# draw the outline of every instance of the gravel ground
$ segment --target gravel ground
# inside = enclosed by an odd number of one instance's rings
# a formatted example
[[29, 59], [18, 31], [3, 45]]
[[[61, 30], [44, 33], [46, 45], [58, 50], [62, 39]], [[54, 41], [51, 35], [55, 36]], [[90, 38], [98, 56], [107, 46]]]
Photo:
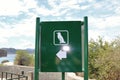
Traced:
[[[17, 73], [21, 73], [21, 71], [24, 71], [25, 73], [25, 75], [29, 76], [29, 80], [31, 80], [32, 75], [31, 77], [32, 73], [33, 75], [34, 69], [33, 67], [21, 66], [0, 66], [0, 78], [1, 76], [1, 72], [8, 72]], [[60, 72], [39, 72], [39, 80], [62, 80], [62, 73]], [[65, 75], [65, 80], [84, 80], [83, 77], [77, 76], [73, 73], [70, 73], [66, 72]], [[93, 79], [88, 79], [91, 80], [95, 80]]]
[[[62, 76], [60, 72], [56, 73], [54, 72], [50, 72], [48, 73], [40, 73], [39, 78], [39, 80], [62, 80]], [[84, 78], [79, 76], [77, 76], [73, 73], [66, 73], [65, 76], [65, 80], [84, 80]], [[88, 79], [91, 80], [93, 79]]]

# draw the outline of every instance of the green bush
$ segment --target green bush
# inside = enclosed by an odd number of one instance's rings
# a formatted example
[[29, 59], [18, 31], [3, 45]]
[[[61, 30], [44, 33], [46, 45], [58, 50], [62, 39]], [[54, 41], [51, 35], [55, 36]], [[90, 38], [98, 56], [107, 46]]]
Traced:
[[1, 63], [3, 64], [4, 63], [9, 62], [9, 60], [3, 60]]
[[18, 65], [29, 66], [34, 66], [34, 56], [30, 54], [26, 51], [22, 50], [18, 50], [17, 52], [16, 50], [16, 54], [17, 54], [14, 61], [14, 64]]
[[113, 41], [109, 43], [110, 42], [105, 41], [100, 37], [99, 36], [98, 40], [94, 41], [95, 40], [91, 40], [89, 43], [89, 76], [90, 78], [94, 78], [98, 80], [120, 80], [120, 38], [118, 38]]

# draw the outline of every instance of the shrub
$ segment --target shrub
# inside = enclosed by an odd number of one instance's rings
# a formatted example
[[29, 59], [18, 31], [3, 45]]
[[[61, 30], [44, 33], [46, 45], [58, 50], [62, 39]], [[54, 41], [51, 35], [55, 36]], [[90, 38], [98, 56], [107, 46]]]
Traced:
[[120, 38], [116, 39], [114, 39], [116, 40], [109, 43], [105, 41], [102, 40], [102, 38], [99, 38], [98, 41], [91, 40], [89, 43], [89, 77], [92, 78], [96, 78], [98, 80], [120, 80], [120, 44], [119, 46], [120, 42]]
[[3, 60], [1, 63], [3, 64], [4, 63], [9, 62], [9, 60]]
[[29, 54], [27, 51], [23, 50], [20, 50], [16, 51], [16, 53], [17, 54], [14, 61], [14, 64], [18, 65], [29, 66], [33, 66], [34, 64], [34, 56]]

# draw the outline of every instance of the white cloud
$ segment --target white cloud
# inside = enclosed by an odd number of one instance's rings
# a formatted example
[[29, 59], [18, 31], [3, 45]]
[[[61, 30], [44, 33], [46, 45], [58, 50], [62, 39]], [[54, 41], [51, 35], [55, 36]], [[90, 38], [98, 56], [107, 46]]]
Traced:
[[[97, 14], [104, 15], [105, 13], [108, 14], [113, 14], [113, 13], [116, 9], [120, 7], [119, 2], [120, 4], [120, 1], [118, 0], [111, 0], [113, 1], [106, 0], [102, 1], [104, 0], [95, 1], [97, 0], [90, 0], [92, 1], [87, 4], [88, 5], [90, 10], [91, 10], [93, 14], [97, 13]], [[98, 16], [99, 16], [100, 15], [98, 15]]]
[[83, 9], [81, 10], [83, 10], [88, 8], [87, 4], [86, 6], [80, 6], [79, 2], [80, 4], [80, 1], [76, 0], [62, 0], [58, 2], [57, 0], [48, 0], [48, 3], [51, 8], [51, 9], [46, 8], [45, 6], [40, 6], [42, 7], [38, 8], [37, 9], [38, 14], [40, 14], [44, 16], [50, 16], [48, 15], [57, 16], [61, 16], [71, 11], [71, 13], [73, 13], [72, 10], [77, 10], [75, 11]]
[[[99, 36], [103, 38], [105, 41], [109, 41], [109, 42], [113, 40], [115, 37], [115, 35], [110, 33], [114, 33], [115, 32], [111, 32], [107, 33], [108, 31], [96, 29], [93, 29], [88, 31], [88, 37], [90, 41], [92, 39], [97, 40]], [[110, 34], [111, 34], [111, 35], [110, 36]]]
[[34, 0], [23, 0], [24, 5], [22, 5], [28, 8], [33, 8], [37, 7], [37, 2]]
[[[27, 40], [28, 37], [34, 39], [35, 39], [35, 18], [38, 16], [46, 18], [47, 17], [51, 18], [55, 17], [55, 19], [63, 20], [81, 20], [81, 16], [82, 18], [82, 22], [83, 20], [84, 15], [88, 14], [88, 20], [89, 24], [88, 24], [90, 29], [89, 32], [89, 39], [92, 38], [96, 39], [99, 37], [97, 36], [102, 36], [106, 39], [109, 40], [111, 36], [110, 34], [107, 34], [109, 29], [118, 27], [117, 28], [119, 29], [120, 19], [120, 8], [119, 3], [120, 1], [116, 0], [114, 1], [110, 1], [106, 0], [102, 2], [102, 1], [97, 2], [96, 0], [87, 0], [89, 1], [81, 0], [48, 0], [48, 4], [50, 5], [43, 4], [42, 6], [40, 5], [38, 6], [36, 0], [21, 0], [23, 1], [17, 0], [0, 0], [0, 15], [3, 16], [17, 16], [22, 12], [23, 12], [27, 15], [29, 15], [29, 19], [25, 19], [25, 18], [19, 21], [20, 22], [16, 24], [16, 23], [9, 25], [7, 24], [8, 20], [7, 22], [5, 21], [0, 22], [0, 44], [7, 43], [8, 43], [8, 40], [13, 37], [14, 38], [21, 38], [21, 36], [23, 36], [23, 40], [21, 41], [20, 42], [19, 46], [15, 45], [14, 46], [18, 48], [21, 48], [34, 47], [34, 43], [29, 40]], [[110, 15], [111, 14], [106, 12], [111, 11], [116, 13], [114, 14], [110, 16]], [[83, 12], [84, 10], [89, 11], [87, 12]], [[117, 34], [114, 34], [115, 35], [119, 34], [118, 33], [119, 32], [115, 32]], [[9, 43], [8, 46], [13, 45]], [[103, 10], [103, 14], [101, 11], [101, 10]], [[91, 11], [91, 14], [88, 13]], [[97, 12], [99, 11], [102, 13]], [[33, 10], [33, 11], [31, 10], [32, 8]], [[113, 34], [114, 32], [113, 31], [112, 36]], [[86, 4], [81, 4], [84, 3]], [[95, 14], [98, 13], [100, 14]], [[105, 11], [105, 15], [104, 13]], [[79, 14], [79, 18], [78, 16]]]
[[62, 1], [60, 5], [61, 8], [69, 8], [79, 10], [80, 8], [79, 3], [78, 5], [78, 0], [71, 0], [67, 1]]
[[37, 12], [39, 16], [40, 13], [40, 15], [47, 16], [51, 15], [51, 11], [48, 9], [44, 7], [39, 7], [41, 8], [37, 8]]
[[74, 17], [74, 19], [71, 15], [67, 15], [66, 17], [65, 15], [65, 20], [67, 21], [71, 20], [72, 21], [84, 21], [82, 16], [82, 19], [81, 17], [77, 18], [79, 17]]
[[80, 9], [84, 10], [88, 8], [90, 6], [88, 5], [83, 5], [85, 6], [81, 6]]
[[103, 35], [101, 34], [105, 32], [104, 31], [96, 30], [89, 30], [88, 33], [89, 40], [92, 39], [96, 39], [94, 40], [98, 39], [98, 35], [99, 36]]
[[38, 8], [37, 3], [37, 1], [35, 0], [23, 0], [22, 3], [21, 7], [23, 7], [23, 10], [21, 11], [26, 12], [32, 13], [28, 11], [30, 10], [28, 9], [37, 9]]
[[[12, 25], [6, 24], [2, 25], [6, 27], [1, 28], [1, 29], [0, 33], [1, 32], [4, 34], [0, 34], [1, 35], [8, 37], [15, 37], [23, 35], [28, 36], [32, 36], [33, 38], [35, 31], [35, 25], [36, 27], [35, 22], [36, 22], [35, 19], [37, 17], [26, 19], [25, 19], [19, 23], [15, 24], [10, 24]], [[7, 35], [8, 34], [10, 35]]]
[[30, 48], [34, 49], [35, 48], [35, 44], [32, 42], [28, 40], [23, 39], [20, 43], [19, 45], [15, 45], [14, 47], [18, 49], [25, 49]]
[[96, 1], [94, 0], [87, 0], [90, 2]]
[[12, 16], [19, 15], [20, 12], [29, 12], [27, 11], [31, 8], [36, 8], [37, 7], [36, 2], [35, 0], [22, 0], [24, 1], [16, 0], [0, 0], [0, 15], [7, 16]]
[[4, 44], [8, 43], [8, 39], [4, 38], [5, 37], [0, 37], [0, 44]]
[[119, 7], [115, 9], [115, 13], [118, 14], [120, 14], [120, 5]]
[[[6, 47], [4, 46], [8, 47], [12, 47], [21, 49], [24, 48], [34, 48], [35, 34], [35, 24], [34, 27], [32, 23], [29, 24], [20, 24], [16, 27], [11, 29], [7, 29], [3, 28], [5, 29], [0, 29], [0, 45], [1, 43], [0, 47]], [[21, 38], [22, 41], [20, 41]], [[29, 39], [30, 37], [30, 41]], [[31, 42], [32, 41], [34, 42]]]
[[88, 26], [90, 30], [89, 31], [89, 40], [91, 38], [95, 39], [99, 38], [97, 37], [100, 36], [105, 37], [103, 38], [107, 41], [112, 41], [115, 37], [119, 35], [120, 33], [119, 34], [120, 26], [119, 28], [120, 24], [119, 25], [120, 21], [120, 16], [116, 16], [118, 15], [114, 16], [111, 16], [103, 18], [95, 17], [88, 17], [89, 26], [88, 24]]
[[0, 0], [0, 15], [18, 15], [18, 14], [23, 8], [21, 6], [21, 2], [18, 0]]
[[[103, 8], [103, 6], [107, 3], [103, 2], [93, 2], [95, 3], [91, 5], [93, 8], [98, 9]], [[104, 4], [103, 5], [103, 3], [104, 3]]]
[[[26, 20], [18, 24], [9, 25], [11, 26], [14, 28], [10, 28], [8, 27], [10, 26], [6, 24], [2, 25], [7, 27], [0, 27], [0, 47], [6, 47], [4, 46], [9, 47], [15, 47], [13, 48], [18, 47], [17, 45], [19, 44], [19, 49], [21, 47], [22, 48], [31, 47], [29, 48], [35, 47], [33, 45], [35, 44], [31, 42], [30, 44], [30, 41], [35, 41], [35, 25], [36, 27], [35, 23], [35, 19], [32, 18], [32, 20]], [[18, 39], [22, 39], [28, 41], [29, 43], [29, 44], [24, 41], [20, 42], [19, 41]], [[17, 41], [14, 42], [15, 38]], [[29, 37], [31, 40], [28, 40]], [[23, 43], [24, 42], [26, 43]]]
[[13, 36], [17, 35], [15, 36], [22, 36], [20, 35], [24, 36], [28, 36], [29, 38], [29, 36], [34, 37], [35, 35], [35, 21], [33, 22], [29, 22], [28, 20], [28, 22], [17, 24], [13, 26], [18, 26], [16, 27], [11, 30], [15, 35]]
[[0, 26], [0, 47], [3, 46], [4, 46], [9, 42], [6, 36], [10, 34], [6, 34], [6, 31], [2, 28]]
[[11, 29], [4, 28], [0, 28], [0, 37], [3, 38], [8, 38], [6, 37], [10, 35], [10, 31], [9, 30]]
[[120, 16], [111, 16], [104, 18], [90, 17], [89, 18], [89, 23], [91, 26], [92, 27], [98, 28], [99, 29], [112, 28], [120, 26], [119, 22], [120, 24]]
[[76, 8], [77, 10], [78, 6], [78, 2], [80, 1], [76, 0], [59, 0], [61, 1], [55, 0], [48, 0], [48, 4], [53, 8], [54, 8], [58, 7], [59, 9], [62, 8]]
[[37, 12], [39, 16], [40, 13], [40, 15], [45, 16], [60, 16], [65, 14], [65, 12], [66, 14], [69, 9], [60, 10], [63, 8], [58, 7], [54, 8], [51, 10], [48, 9], [44, 7], [39, 7], [41, 8], [37, 8]]
[[[88, 9], [90, 5], [80, 5], [84, 2], [86, 1], [82, 0], [59, 0], [61, 1], [55, 0], [48, 0], [48, 4], [50, 5], [46, 5], [48, 6], [46, 7], [47, 6], [43, 6], [43, 5], [40, 7], [37, 6], [36, 11], [38, 15], [41, 14], [39, 15], [46, 16], [58, 16], [56, 17], [60, 16], [64, 16], [69, 13], [74, 13], [76, 11], [84, 10]], [[49, 7], [48, 9], [47, 7]]]
[[57, 7], [59, 5], [56, 4], [57, 0], [48, 0], [48, 4], [53, 8]]

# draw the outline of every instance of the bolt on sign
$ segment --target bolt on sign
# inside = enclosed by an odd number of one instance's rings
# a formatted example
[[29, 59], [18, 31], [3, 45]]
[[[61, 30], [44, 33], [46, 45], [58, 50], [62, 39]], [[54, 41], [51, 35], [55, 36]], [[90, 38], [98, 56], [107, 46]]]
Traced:
[[42, 72], [81, 72], [82, 70], [82, 46], [81, 35], [82, 37], [81, 30], [82, 22], [80, 21], [52, 21], [50, 22], [40, 22], [40, 27], [41, 25], [40, 32], [40, 37], [41, 35], [40, 44], [40, 52], [39, 57], [40, 55], [39, 61], [39, 65], [41, 73]]

